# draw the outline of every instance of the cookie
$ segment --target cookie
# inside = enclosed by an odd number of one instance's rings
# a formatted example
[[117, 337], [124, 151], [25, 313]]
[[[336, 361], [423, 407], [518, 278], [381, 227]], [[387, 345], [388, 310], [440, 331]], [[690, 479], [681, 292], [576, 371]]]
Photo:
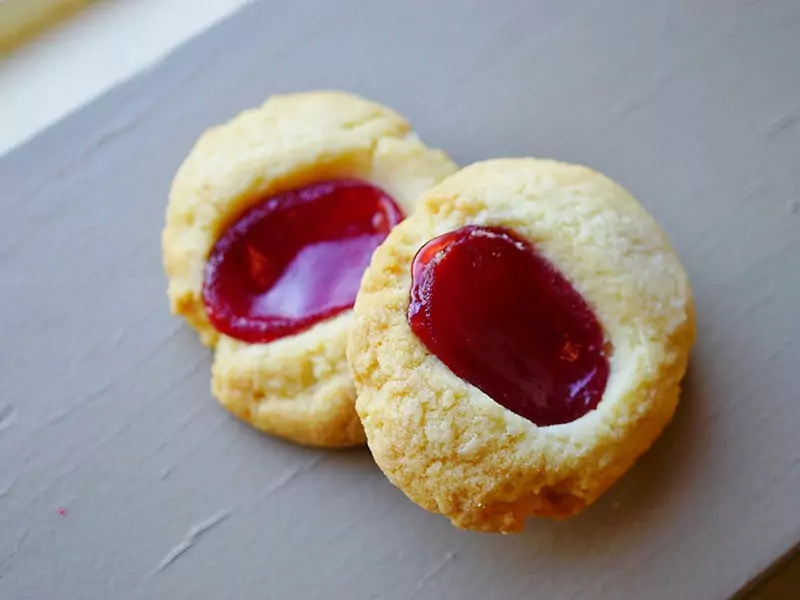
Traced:
[[374, 254], [355, 303], [356, 320], [348, 345], [348, 359], [358, 393], [356, 406], [376, 462], [392, 483], [423, 508], [447, 516], [456, 527], [493, 532], [518, 532], [529, 515], [565, 518], [579, 513], [613, 484], [658, 437], [675, 411], [695, 332], [692, 296], [688, 277], [663, 232], [635, 199], [609, 178], [584, 167], [537, 159], [499, 159], [470, 165], [424, 193], [415, 214], [395, 228]]
[[373, 251], [397, 222], [413, 211], [416, 197], [457, 168], [443, 152], [427, 148], [412, 131], [404, 118], [388, 108], [350, 94], [332, 91], [272, 96], [258, 109], [245, 111], [232, 120], [203, 133], [179, 169], [172, 184], [162, 238], [163, 257], [172, 312], [185, 318], [206, 345], [216, 349], [212, 371], [212, 393], [226, 409], [259, 429], [303, 444], [335, 447], [362, 444], [365, 436], [354, 409], [355, 394], [345, 359], [346, 336], [352, 322], [352, 306], [362, 274]]

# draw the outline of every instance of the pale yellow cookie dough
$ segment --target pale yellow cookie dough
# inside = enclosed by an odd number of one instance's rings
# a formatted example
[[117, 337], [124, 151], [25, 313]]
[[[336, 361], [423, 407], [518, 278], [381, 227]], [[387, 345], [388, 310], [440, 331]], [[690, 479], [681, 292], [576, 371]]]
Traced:
[[324, 91], [270, 97], [261, 107], [244, 113], [202, 135], [178, 171], [172, 184], [162, 240], [164, 266], [169, 280], [168, 292], [173, 312], [184, 317], [196, 329], [203, 343], [216, 348], [211, 390], [223, 406], [259, 429], [305, 444], [324, 446], [345, 446], [363, 443], [364, 434], [353, 407], [354, 391], [346, 366], [345, 351], [346, 335], [352, 321], [351, 310], [299, 334], [267, 344], [248, 344], [217, 333], [206, 317], [201, 295], [205, 262], [219, 235], [249, 207], [275, 193], [326, 179], [353, 178], [372, 183], [390, 194], [407, 215], [412, 212], [418, 195], [457, 168], [442, 151], [429, 149], [412, 133], [406, 120], [389, 108], [344, 92]]
[[[674, 414], [695, 331], [692, 297], [688, 277], [662, 231], [634, 198], [610, 179], [585, 167], [534, 159], [500, 159], [474, 164], [454, 174], [424, 194], [416, 213], [396, 228], [374, 254], [355, 305], [356, 322], [348, 345], [348, 358], [359, 395], [356, 406], [375, 460], [394, 485], [425, 509], [445, 515], [458, 527], [485, 531], [520, 532], [528, 515], [562, 518], [574, 515], [593, 502], [632, 465], [659, 435]], [[528, 241], [566, 276], [595, 312], [611, 348], [609, 381], [598, 408], [568, 424], [540, 427], [499, 405], [481, 391], [457, 377], [413, 335], [406, 318], [411, 281], [410, 266], [415, 253], [427, 240], [470, 224], [508, 227]]]

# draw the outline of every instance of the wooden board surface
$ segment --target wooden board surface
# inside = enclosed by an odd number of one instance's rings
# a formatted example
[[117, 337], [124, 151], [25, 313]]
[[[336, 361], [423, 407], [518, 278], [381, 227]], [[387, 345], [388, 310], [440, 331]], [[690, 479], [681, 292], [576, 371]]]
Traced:
[[[0, 598], [498, 598], [727, 598], [800, 540], [800, 397], [796, 384], [800, 365], [800, 6], [796, 0], [732, 1], [445, 0], [392, 2], [308, 0], [258, 3], [189, 43], [159, 65], [66, 120], [0, 162], [0, 378]], [[661, 441], [595, 507], [568, 523], [533, 522], [522, 536], [500, 537], [455, 531], [445, 520], [419, 510], [388, 484], [363, 450], [327, 453], [298, 448], [257, 434], [231, 419], [208, 393], [210, 357], [187, 328], [169, 315], [160, 263], [159, 237], [170, 179], [199, 132], [278, 91], [340, 87], [383, 101], [407, 115], [428, 142], [447, 150], [462, 164], [493, 156], [536, 155], [589, 164], [622, 182], [649, 208], [668, 233], [690, 272], [697, 298], [699, 336], [681, 409]]]

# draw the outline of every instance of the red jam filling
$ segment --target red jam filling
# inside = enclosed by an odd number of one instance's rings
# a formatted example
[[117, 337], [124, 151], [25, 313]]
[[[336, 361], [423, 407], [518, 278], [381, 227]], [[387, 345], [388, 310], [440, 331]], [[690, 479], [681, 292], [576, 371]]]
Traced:
[[605, 389], [609, 373], [609, 365], [604, 346], [604, 332], [592, 310], [564, 276], [529, 244], [505, 229], [469, 226], [433, 239], [420, 249], [413, 261], [411, 299], [407, 318], [415, 336], [457, 376], [478, 388], [504, 407], [540, 426], [568, 423], [596, 408]]
[[215, 328], [222, 333], [248, 343], [264, 343], [298, 333], [353, 306], [362, 276], [374, 251], [403, 216], [399, 208], [387, 194], [372, 185], [352, 180], [334, 180], [316, 183], [268, 197], [248, 210], [224, 232], [211, 251], [204, 273], [203, 298], [207, 315]]

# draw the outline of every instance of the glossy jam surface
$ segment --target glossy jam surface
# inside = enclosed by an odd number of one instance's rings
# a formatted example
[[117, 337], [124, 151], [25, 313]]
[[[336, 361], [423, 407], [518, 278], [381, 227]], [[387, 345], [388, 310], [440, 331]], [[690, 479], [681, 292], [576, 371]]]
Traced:
[[206, 265], [203, 290], [203, 299], [208, 317], [218, 331], [240, 340], [252, 343], [264, 343], [298, 333], [353, 306], [363, 273], [368, 265], [373, 252], [403, 216], [394, 201], [380, 189], [360, 181], [337, 180], [316, 183], [269, 197], [248, 210], [224, 232], [213, 248]]
[[414, 333], [453, 373], [481, 390], [504, 407], [540, 426], [568, 423], [577, 419], [596, 407], [605, 389], [609, 371], [602, 328], [591, 309], [566, 278], [530, 245], [506, 229], [469, 226], [433, 239], [420, 249], [413, 261], [411, 299], [407, 318]]

